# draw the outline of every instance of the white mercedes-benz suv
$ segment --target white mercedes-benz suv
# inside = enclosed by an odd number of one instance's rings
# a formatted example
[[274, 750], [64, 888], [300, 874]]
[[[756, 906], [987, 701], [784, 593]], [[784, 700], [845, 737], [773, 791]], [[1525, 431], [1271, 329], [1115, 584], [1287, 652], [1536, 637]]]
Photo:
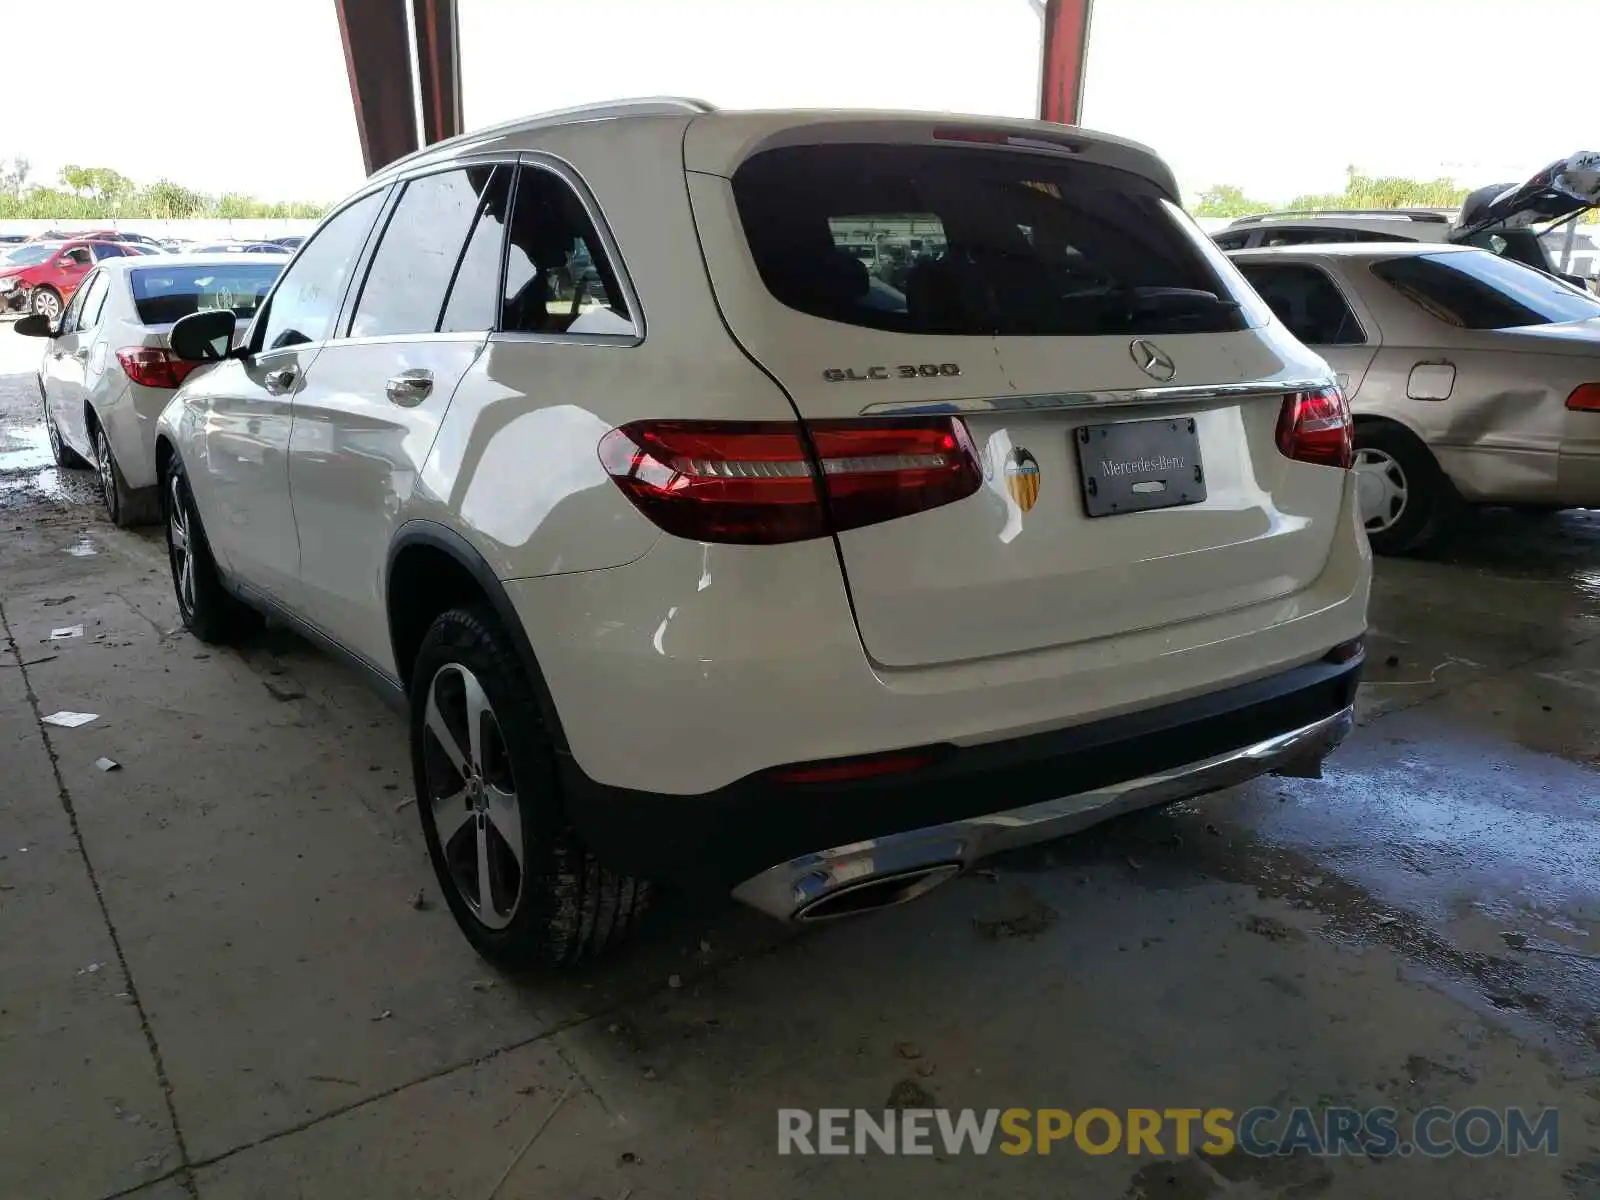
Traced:
[[652, 881], [716, 888], [789, 921], [819, 919], [906, 900], [994, 850], [1061, 835], [1121, 811], [1215, 790], [1269, 771], [1310, 774], [1350, 727], [1371, 571], [1351, 470], [1351, 418], [1328, 365], [1294, 339], [1180, 207], [1173, 175], [1151, 151], [1123, 140], [1042, 122], [861, 112], [723, 112], [693, 101], [649, 99], [532, 117], [436, 145], [384, 169], [320, 224], [237, 340], [231, 311], [197, 312], [172, 331], [173, 352], [202, 363], [162, 415], [157, 443], [175, 588], [185, 624], [205, 641], [225, 640], [268, 613], [353, 659], [408, 709], [419, 812], [432, 861], [456, 919], [481, 954], [506, 965], [567, 962], [610, 941], [640, 912]]

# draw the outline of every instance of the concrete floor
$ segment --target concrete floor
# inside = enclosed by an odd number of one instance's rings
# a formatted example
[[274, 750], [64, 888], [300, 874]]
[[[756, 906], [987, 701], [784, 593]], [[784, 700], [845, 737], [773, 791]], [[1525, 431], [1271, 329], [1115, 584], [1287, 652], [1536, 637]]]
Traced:
[[[270, 632], [238, 653], [203, 647], [179, 631], [160, 540], [106, 525], [87, 476], [48, 468], [31, 372], [37, 347], [0, 333], [0, 864], [0, 1197], [560, 1197], [567, 1198], [920, 1196], [1574, 1198], [1600, 1197], [1600, 640], [1600, 513], [1541, 520], [1487, 513], [1438, 562], [1382, 561], [1360, 726], [1321, 781], [1270, 780], [1014, 856], [906, 907], [796, 937], [731, 906], [668, 902], [628, 948], [583, 974], [534, 984], [497, 978], [470, 952], [436, 894], [409, 795], [403, 727], [349, 672], [287, 634]], [[1556, 1158], [1189, 1160], [1128, 1157], [779, 1158], [777, 1108], [879, 1107], [908, 1079], [940, 1105], [1069, 1109], [1274, 1104], [1559, 1106], [1562, 1153]], [[984, 921], [1019, 911], [1039, 917], [1025, 936], [983, 937]], [[39, 718], [64, 708], [100, 714], [77, 730], [43, 726]], [[85, 637], [52, 642], [52, 628], [82, 623]]]

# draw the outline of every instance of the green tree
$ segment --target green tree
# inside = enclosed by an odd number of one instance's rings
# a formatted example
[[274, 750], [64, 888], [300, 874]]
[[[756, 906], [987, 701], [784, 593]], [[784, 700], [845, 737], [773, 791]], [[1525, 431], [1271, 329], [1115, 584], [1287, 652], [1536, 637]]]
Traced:
[[203, 216], [212, 206], [209, 198], [200, 193], [163, 178], [141, 192], [139, 206], [148, 216], [164, 219], [185, 219]]
[[1210, 217], [1238, 217], [1268, 210], [1271, 205], [1250, 199], [1245, 196], [1242, 188], [1226, 184], [1215, 184], [1200, 193], [1194, 209], [1196, 215]]

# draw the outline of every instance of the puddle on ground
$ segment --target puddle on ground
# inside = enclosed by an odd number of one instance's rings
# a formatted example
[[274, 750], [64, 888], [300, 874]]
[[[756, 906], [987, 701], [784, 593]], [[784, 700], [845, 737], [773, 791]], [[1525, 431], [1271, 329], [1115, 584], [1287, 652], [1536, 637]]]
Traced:
[[19, 429], [0, 429], [0, 475], [16, 472], [31, 471], [53, 466], [53, 457], [44, 425], [40, 425]]
[[78, 557], [96, 556], [99, 552], [99, 548], [88, 535], [85, 535], [66, 548], [66, 553]]

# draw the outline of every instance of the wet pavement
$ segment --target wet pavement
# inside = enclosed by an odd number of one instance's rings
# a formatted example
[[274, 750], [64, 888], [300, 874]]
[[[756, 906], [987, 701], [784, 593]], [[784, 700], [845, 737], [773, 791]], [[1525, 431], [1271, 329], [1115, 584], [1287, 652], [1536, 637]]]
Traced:
[[[669, 899], [633, 942], [601, 964], [559, 981], [496, 978], [468, 951], [434, 892], [409, 796], [403, 727], [346, 670], [280, 630], [234, 652], [200, 646], [178, 630], [157, 531], [116, 532], [97, 509], [92, 475], [51, 466], [27, 346], [0, 323], [0, 611], [9, 641], [0, 668], [0, 1196], [603, 1197], [750, 1196], [1421, 1197], [1600, 1198], [1600, 513], [1481, 513], [1429, 561], [1380, 561], [1357, 729], [1320, 780], [1271, 779], [1011, 855], [906, 907], [794, 935], [734, 906]], [[1052, 1156], [786, 1157], [777, 1154], [777, 1108], [882, 1108], [887, 1102], [1005, 1108], [1336, 1106], [1558, 1108], [1558, 1155], [1293, 1158], [1087, 1152], [1063, 1142]], [[45, 727], [39, 718], [60, 709], [100, 714], [79, 730]], [[52, 641], [51, 629], [81, 623], [83, 637]]]

